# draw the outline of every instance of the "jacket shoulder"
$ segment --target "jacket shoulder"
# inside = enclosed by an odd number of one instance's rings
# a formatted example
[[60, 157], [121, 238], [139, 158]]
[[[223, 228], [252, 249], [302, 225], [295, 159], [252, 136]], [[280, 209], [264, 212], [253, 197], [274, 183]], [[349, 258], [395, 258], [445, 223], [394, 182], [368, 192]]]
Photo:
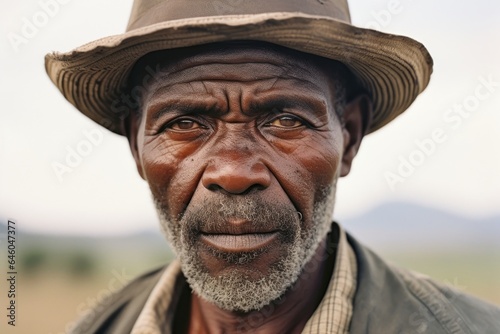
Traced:
[[[422, 290], [426, 289], [430, 292], [437, 291], [433, 299], [427, 297], [424, 291], [422, 298], [423, 302], [432, 305], [435, 299], [440, 299], [435, 308], [435, 312], [451, 327], [455, 327], [459, 328], [459, 324], [464, 323], [471, 333], [490, 333], [495, 334], [500, 333], [500, 307], [489, 303], [463, 292], [437, 282], [427, 277], [423, 277], [413, 274], [408, 283], [412, 290], [416, 293], [422, 294]], [[444, 308], [439, 308], [439, 304], [448, 304], [450, 308], [450, 312], [446, 313]]]
[[473, 334], [477, 333], [492, 334], [500, 334], [500, 308], [434, 281], [428, 277], [399, 268], [387, 263], [374, 253], [350, 236], [347, 237], [356, 255], [358, 266], [358, 284], [354, 304], [351, 333], [452, 333], [457, 334], [462, 333]]
[[165, 266], [146, 273], [136, 278], [120, 290], [106, 298], [95, 307], [86, 313], [71, 332], [73, 334], [124, 333], [130, 331], [144, 306], [151, 292], [167, 266]]

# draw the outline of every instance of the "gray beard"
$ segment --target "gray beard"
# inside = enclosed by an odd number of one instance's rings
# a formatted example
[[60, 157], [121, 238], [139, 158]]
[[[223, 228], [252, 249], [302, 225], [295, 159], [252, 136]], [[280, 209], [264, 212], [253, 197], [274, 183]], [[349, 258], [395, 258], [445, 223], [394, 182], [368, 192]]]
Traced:
[[[223, 200], [210, 200], [197, 207], [187, 210], [180, 219], [169, 218], [167, 211], [155, 197], [154, 199], [162, 231], [172, 246], [180, 261], [182, 270], [192, 290], [204, 299], [225, 310], [245, 313], [260, 309], [281, 297], [298, 279], [305, 265], [311, 260], [319, 245], [330, 230], [336, 188], [334, 184], [324, 191], [321, 201], [315, 202], [312, 225], [306, 228], [295, 210], [278, 206], [255, 199], [228, 198]], [[267, 273], [256, 279], [252, 278], [240, 271], [234, 271], [216, 276], [211, 275], [198, 256], [199, 243], [196, 243], [196, 231], [202, 226], [206, 226], [235, 217], [248, 220], [257, 225], [273, 223], [278, 230], [286, 232], [281, 239], [287, 245], [286, 254], [270, 267]], [[262, 253], [222, 253], [213, 251], [212, 255], [231, 264], [244, 264], [251, 261]]]

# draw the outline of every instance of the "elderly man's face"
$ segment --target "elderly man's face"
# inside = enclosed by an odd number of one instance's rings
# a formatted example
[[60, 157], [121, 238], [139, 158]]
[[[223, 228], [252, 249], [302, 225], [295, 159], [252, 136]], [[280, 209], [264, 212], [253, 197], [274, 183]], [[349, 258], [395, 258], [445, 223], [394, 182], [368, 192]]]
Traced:
[[164, 58], [162, 76], [149, 86], [142, 102], [142, 116], [137, 125], [132, 125], [130, 141], [140, 174], [149, 183], [165, 233], [180, 258], [183, 271], [194, 291], [204, 298], [227, 310], [248, 311], [259, 308], [278, 298], [294, 283], [325, 237], [330, 227], [337, 178], [348, 173], [351, 161], [362, 137], [359, 112], [345, 111], [348, 125], [354, 117], [359, 125], [349, 126], [342, 124], [334, 109], [335, 97], [334, 72], [325, 73], [324, 68], [293, 53], [262, 48], [235, 47], [228, 51], [214, 50], [199, 52], [188, 57]]

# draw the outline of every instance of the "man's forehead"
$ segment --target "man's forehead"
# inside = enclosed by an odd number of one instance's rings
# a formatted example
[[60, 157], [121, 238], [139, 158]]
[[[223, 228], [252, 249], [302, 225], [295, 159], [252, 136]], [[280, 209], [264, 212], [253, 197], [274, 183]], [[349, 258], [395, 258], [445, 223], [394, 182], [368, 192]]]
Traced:
[[[344, 65], [337, 62], [275, 45], [270, 43], [247, 41], [243, 42], [228, 42], [178, 49], [154, 52], [143, 57], [136, 64], [132, 73], [132, 79], [136, 80], [151, 72], [146, 69], [156, 68], [159, 78], [176, 76], [181, 72], [188, 73], [192, 76], [203, 75], [203, 67], [212, 67], [208, 71], [212, 71], [212, 75], [217, 75], [216, 71], [230, 65], [237, 65], [232, 69], [241, 68], [249, 64], [256, 65], [259, 70], [272, 77], [278, 76], [284, 73], [292, 77], [314, 77], [324, 76], [327, 72], [331, 74]], [[230, 75], [230, 71], [224, 75]]]

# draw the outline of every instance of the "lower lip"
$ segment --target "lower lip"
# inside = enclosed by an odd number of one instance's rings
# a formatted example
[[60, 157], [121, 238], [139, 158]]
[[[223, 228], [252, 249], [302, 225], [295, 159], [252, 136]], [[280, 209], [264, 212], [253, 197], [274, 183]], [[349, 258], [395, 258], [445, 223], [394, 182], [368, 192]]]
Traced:
[[202, 234], [201, 239], [204, 243], [211, 247], [224, 252], [249, 252], [258, 250], [264, 248], [276, 240], [279, 233], [275, 232], [273, 233], [266, 233], [244, 234], [239, 235], [225, 234]]

